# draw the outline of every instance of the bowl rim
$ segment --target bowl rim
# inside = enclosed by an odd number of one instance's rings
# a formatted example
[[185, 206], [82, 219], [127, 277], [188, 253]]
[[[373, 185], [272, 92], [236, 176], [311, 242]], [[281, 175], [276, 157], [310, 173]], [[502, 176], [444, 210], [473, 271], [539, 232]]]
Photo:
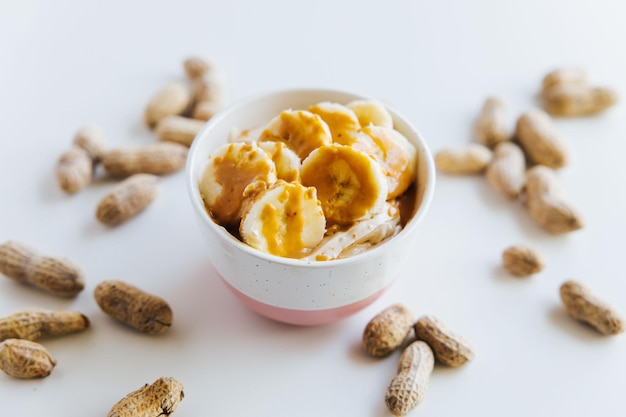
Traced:
[[[305, 88], [287, 88], [270, 90], [245, 97], [236, 101], [225, 107], [213, 116], [198, 133], [189, 150], [185, 170], [186, 181], [188, 194], [194, 209], [201, 219], [223, 240], [228, 239], [241, 250], [254, 257], [267, 262], [294, 267], [323, 268], [333, 265], [356, 263], [362, 258], [375, 256], [377, 252], [384, 251], [387, 241], [359, 254], [345, 258], [319, 261], [283, 257], [263, 252], [250, 246], [236, 238], [224, 227], [215, 222], [206, 210], [194, 177], [194, 167], [200, 163], [200, 158], [197, 154], [202, 140], [213, 127], [218, 124], [230, 113], [255, 101], [259, 101], [272, 96], [278, 96], [288, 94], [311, 94], [346, 95], [351, 96], [355, 99], [376, 99], [340, 89], [304, 87]], [[416, 228], [428, 211], [433, 198], [436, 178], [435, 164], [430, 149], [418, 129], [403, 115], [385, 102], [384, 107], [391, 113], [393, 120], [397, 119], [413, 132], [426, 162], [427, 180], [420, 204], [413, 215], [399, 233], [390, 239], [397, 242], [410, 234], [412, 230]]]

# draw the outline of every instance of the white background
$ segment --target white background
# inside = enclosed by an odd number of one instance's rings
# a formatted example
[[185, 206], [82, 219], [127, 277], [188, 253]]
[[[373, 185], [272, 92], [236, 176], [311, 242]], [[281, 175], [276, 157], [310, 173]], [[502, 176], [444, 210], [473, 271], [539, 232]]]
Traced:
[[[57, 157], [68, 147], [75, 131], [87, 122], [102, 125], [111, 147], [151, 143], [155, 137], [142, 124], [143, 107], [152, 93], [171, 79], [183, 79], [182, 60], [192, 53], [209, 58], [222, 69], [227, 81], [227, 102], [277, 88], [312, 86], [344, 89], [380, 99], [404, 113], [419, 129], [433, 149], [472, 142], [472, 123], [486, 95], [497, 94], [509, 104], [512, 119], [533, 105], [542, 75], [557, 66], [584, 66], [598, 84], [609, 84], [626, 95], [625, 6], [617, 0], [571, 1], [278, 1], [70, 1], [0, 0], [0, 241], [12, 239], [29, 244], [44, 254], [65, 256], [83, 268], [87, 283], [84, 292], [72, 300], [62, 300], [0, 278], [0, 317], [27, 306], [80, 310], [92, 320], [92, 327], [84, 333], [43, 341], [59, 362], [50, 377], [42, 380], [15, 380], [0, 373], [0, 397], [3, 415], [102, 416], [126, 393], [161, 376], [173, 376], [185, 384], [185, 395], [176, 416], [388, 416], [382, 398], [395, 369], [398, 353], [382, 361], [365, 357], [359, 343], [366, 321], [391, 303], [404, 302], [418, 315], [434, 314], [475, 344], [476, 360], [459, 370], [436, 366], [425, 400], [411, 415], [436, 416], [623, 416], [626, 381], [626, 335], [607, 338], [569, 319], [560, 304], [557, 287], [567, 278], [580, 278], [626, 313], [626, 281], [624, 274], [626, 116], [623, 103], [594, 118], [555, 121], [573, 151], [571, 164], [559, 173], [566, 195], [585, 213], [586, 229], [567, 236], [549, 236], [533, 224], [521, 204], [504, 201], [482, 179], [439, 176], [435, 197], [412, 252], [414, 261], [387, 293], [364, 311], [336, 324], [307, 328], [287, 326], [258, 317], [237, 302], [216, 277], [194, 220], [182, 172], [164, 178], [162, 194], [143, 214], [120, 227], [108, 230], [93, 219], [97, 203], [113, 184], [102, 180], [75, 196], [63, 195], [53, 175]], [[168, 333], [154, 338], [121, 326], [100, 312], [91, 295], [96, 284], [105, 279], [124, 279], [167, 299], [173, 307], [176, 322]], [[501, 250], [514, 243], [530, 243], [542, 251], [547, 259], [547, 269], [530, 279], [515, 279], [500, 269]]]

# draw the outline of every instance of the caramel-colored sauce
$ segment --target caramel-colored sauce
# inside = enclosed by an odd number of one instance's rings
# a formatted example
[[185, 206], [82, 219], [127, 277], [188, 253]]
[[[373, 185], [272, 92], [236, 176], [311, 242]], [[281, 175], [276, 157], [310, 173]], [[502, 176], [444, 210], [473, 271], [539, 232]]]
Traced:
[[299, 258], [303, 256], [309, 248], [307, 248], [302, 238], [302, 233], [305, 226], [305, 222], [303, 206], [305, 199], [313, 200], [313, 190], [298, 186], [290, 186], [284, 188], [278, 198], [279, 202], [284, 205], [284, 210], [280, 210], [271, 204], [266, 204], [261, 211], [262, 234], [268, 243], [268, 252], [275, 255], [292, 258]]
[[248, 144], [241, 146], [237, 152], [233, 143], [223, 157], [215, 157], [213, 172], [205, 172], [205, 175], [214, 175], [218, 183], [222, 185], [223, 189], [216, 202], [208, 208], [212, 216], [221, 224], [233, 224], [238, 222], [241, 216], [244, 199], [244, 189], [250, 184], [256, 181], [268, 181], [269, 176], [273, 169], [272, 165], [262, 158], [258, 158], [257, 152], [265, 152]]
[[351, 148], [340, 145], [320, 147], [317, 152], [315, 167], [326, 167], [326, 169], [306, 169], [305, 165], [300, 173], [303, 185], [316, 187], [318, 196], [322, 203], [322, 207], [329, 223], [348, 224], [366, 215], [381, 191], [372, 171], [371, 164], [374, 163], [368, 156]]
[[344, 112], [334, 106], [330, 108], [324, 108], [324, 106], [319, 104], [309, 107], [309, 111], [320, 116], [329, 127], [334, 142], [341, 144], [350, 145], [356, 133], [360, 128], [358, 120], [354, 114], [350, 109], [346, 108]]
[[319, 116], [307, 111], [284, 111], [279, 116], [279, 122], [276, 130], [270, 129], [265, 129], [262, 133], [259, 140], [264, 141], [268, 140], [275, 141], [281, 141], [287, 144], [290, 148], [294, 150], [301, 160], [307, 157], [310, 152], [318, 147], [331, 142], [332, 138], [328, 133], [322, 120]]

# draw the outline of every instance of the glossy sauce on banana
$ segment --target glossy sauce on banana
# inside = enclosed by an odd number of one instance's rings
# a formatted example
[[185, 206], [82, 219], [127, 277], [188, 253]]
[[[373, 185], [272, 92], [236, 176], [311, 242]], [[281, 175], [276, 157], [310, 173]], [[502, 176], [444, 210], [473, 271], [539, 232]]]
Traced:
[[237, 149], [232, 143], [223, 156], [214, 158], [213, 171], [206, 171], [203, 176], [203, 183], [208, 175], [213, 175], [218, 183], [222, 184], [223, 188], [215, 203], [206, 210], [221, 224], [229, 225], [238, 222], [242, 209], [242, 198], [245, 188], [257, 181], [268, 182], [268, 165], [262, 160], [255, 160], [252, 145], [246, 144]]
[[271, 125], [271, 128], [265, 129], [258, 140], [262, 141], [269, 140], [274, 141], [278, 140], [284, 142], [296, 152], [301, 159], [306, 158], [310, 152], [319, 146], [329, 143], [332, 139], [329, 131], [325, 130], [326, 126], [319, 116], [307, 111], [283, 111]]
[[284, 210], [280, 211], [274, 206], [270, 204], [266, 204], [261, 211], [262, 231], [262, 235], [269, 242], [268, 249], [269, 253], [279, 256], [294, 258], [299, 258], [306, 254], [307, 248], [301, 236], [304, 228], [305, 220], [303, 213], [303, 200], [315, 200], [316, 198], [314, 189], [298, 187], [284, 188], [277, 200], [284, 205]]

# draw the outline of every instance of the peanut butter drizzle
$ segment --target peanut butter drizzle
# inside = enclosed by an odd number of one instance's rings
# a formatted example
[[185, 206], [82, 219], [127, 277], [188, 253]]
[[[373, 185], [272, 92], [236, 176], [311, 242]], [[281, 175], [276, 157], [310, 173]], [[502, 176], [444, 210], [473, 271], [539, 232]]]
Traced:
[[321, 106], [316, 105], [309, 107], [309, 111], [320, 116], [324, 122], [328, 125], [332, 136], [333, 142], [349, 145], [360, 128], [360, 125], [357, 118], [350, 115], [350, 110], [346, 108], [347, 112], [343, 113], [339, 111], [327, 111]]
[[[309, 170], [302, 170], [301, 175], [302, 183], [307, 186], [313, 186], [317, 188], [318, 197], [322, 204], [328, 223], [348, 224], [365, 215], [372, 205], [372, 201], [377, 199], [380, 192], [379, 186], [373, 186], [377, 183], [373, 176], [370, 166], [373, 162], [365, 154], [347, 147], [339, 145], [324, 147], [316, 157], [322, 158], [319, 166], [325, 166], [327, 169]], [[344, 204], [338, 205], [337, 200], [342, 201]], [[330, 206], [328, 202], [334, 202]], [[348, 184], [353, 184], [352, 188]]]
[[278, 129], [278, 137], [268, 130], [263, 131], [259, 140], [263, 141], [270, 140], [277, 141], [282, 141], [295, 151], [302, 161], [312, 151], [318, 147], [331, 142], [332, 138], [328, 136], [324, 129], [324, 124], [320, 116], [314, 114], [307, 111], [284, 111], [279, 115], [280, 125]]
[[[233, 152], [233, 146], [231, 146], [226, 154], [221, 158], [215, 158], [214, 167], [214, 174], [217, 182], [223, 186], [222, 192], [213, 207], [210, 208], [210, 212], [217, 220], [221, 224], [233, 224], [239, 221], [241, 215], [244, 189], [250, 184], [256, 181], [267, 181], [272, 167], [260, 158], [255, 161], [256, 153], [251, 145], [241, 147], [240, 152]], [[259, 152], [265, 152], [260, 149]], [[210, 175], [210, 172], [204, 175]]]
[[281, 215], [281, 211], [270, 204], [266, 204], [261, 211], [262, 231], [263, 237], [267, 240], [269, 253], [279, 256], [294, 258], [300, 258], [305, 254], [306, 250], [305, 245], [301, 237], [305, 222], [303, 214], [303, 202], [307, 199], [313, 199], [313, 190], [297, 186], [285, 188], [279, 197], [279, 202], [284, 204], [284, 210], [285, 216]]

